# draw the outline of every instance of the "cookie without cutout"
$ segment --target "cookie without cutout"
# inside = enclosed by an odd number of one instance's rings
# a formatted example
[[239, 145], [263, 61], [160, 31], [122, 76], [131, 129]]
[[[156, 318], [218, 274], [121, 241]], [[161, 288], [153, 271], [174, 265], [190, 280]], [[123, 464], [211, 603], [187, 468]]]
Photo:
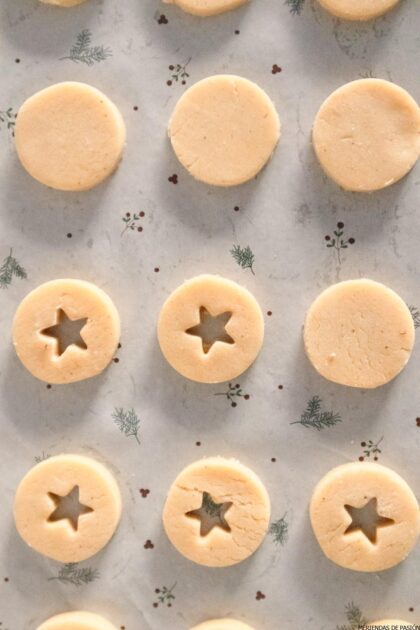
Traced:
[[240, 621], [235, 620], [231, 619], [219, 619], [205, 622], [191, 629], [194, 630], [254, 630], [252, 627]]
[[40, 625], [36, 630], [118, 630], [115, 626], [101, 616], [88, 612], [77, 611], [73, 612], [69, 612], [57, 615], [51, 618]]
[[[235, 460], [213, 457], [197, 461], [183, 470], [170, 488], [163, 512], [163, 524], [170, 541], [180, 553], [190, 560], [199, 564], [212, 567], [225, 567], [239, 563], [253, 554], [263, 541], [269, 527], [270, 511], [270, 499], [263, 484], [254, 472]], [[202, 523], [195, 513], [207, 505], [207, 514], [220, 516], [223, 526], [213, 525], [209, 532], [202, 536]], [[210, 501], [206, 504], [205, 495], [210, 496]]]
[[373, 622], [368, 624], [370, 628], [368, 629], [378, 627], [378, 630], [407, 630], [408, 628], [412, 628], [415, 630], [415, 626], [411, 623], [399, 620], [392, 620], [388, 619], [386, 620], [382, 620]]
[[273, 103], [264, 91], [254, 83], [241, 77], [230, 75], [216, 75], [200, 81], [187, 90], [178, 102], [169, 123], [169, 136], [174, 150], [181, 164], [198, 180], [216, 186], [235, 186], [252, 179], [264, 166], [270, 158], [280, 137], [280, 121]]
[[360, 79], [344, 85], [331, 94], [322, 105], [316, 116], [313, 128], [313, 145], [319, 161], [326, 174], [345, 190], [361, 192], [371, 192], [387, 187], [401, 179], [412, 169], [420, 154], [420, 110], [414, 99], [402, 88], [388, 81], [377, 79]]
[[321, 5], [332, 14], [342, 19], [360, 21], [364, 21], [376, 18], [388, 12], [398, 4], [399, 0], [317, 0]]
[[[16, 352], [20, 360], [33, 376], [48, 383], [61, 384], [83, 380], [94, 376], [102, 372], [112, 359], [116, 351], [120, 336], [120, 324], [118, 312], [108, 295], [96, 286], [86, 281], [69, 279], [51, 281], [41, 285], [27, 295], [17, 309], [13, 324], [13, 341]], [[84, 347], [74, 344], [69, 345], [62, 354], [57, 341], [50, 330], [56, 326], [61, 315], [84, 324], [80, 331], [79, 339], [84, 343]]]
[[209, 16], [218, 14], [235, 9], [247, 3], [250, 0], [164, 0], [162, 1], [168, 4], [175, 4], [185, 11], [191, 14], [201, 16]]
[[[201, 275], [187, 281], [173, 292], [166, 301], [161, 310], [158, 323], [158, 339], [163, 354], [172, 367], [185, 377], [195, 381], [206, 383], [217, 383], [233, 379], [245, 371], [255, 360], [261, 348], [264, 334], [264, 322], [261, 310], [257, 302], [250, 292], [236, 283], [214, 275]], [[197, 326], [204, 320], [213, 320], [224, 317], [220, 328], [223, 332], [223, 341], [206, 344], [196, 331]]]
[[[104, 465], [89, 457], [78, 455], [59, 455], [45, 460], [33, 467], [20, 482], [15, 495], [14, 512], [16, 527], [20, 535], [29, 547], [46, 556], [62, 563], [76, 563], [87, 559], [99, 552], [111, 539], [119, 523], [122, 508], [119, 488], [113, 476]], [[72, 494], [78, 487], [78, 504], [81, 515], [77, 518], [67, 518], [62, 514], [61, 498]]]
[[[328, 558], [340, 566], [357, 571], [368, 572], [380, 571], [393, 567], [406, 558], [416, 543], [420, 530], [419, 507], [415, 496], [406, 482], [394, 471], [380, 464], [364, 462], [356, 462], [338, 466], [326, 474], [316, 486], [310, 504], [310, 517], [314, 533], [323, 551]], [[376, 498], [376, 531], [372, 541], [368, 532], [355, 526], [354, 520], [363, 508]]]
[[102, 92], [87, 84], [75, 82], [65, 82], [50, 86], [29, 98], [19, 109], [15, 129], [15, 140], [18, 156], [23, 166], [33, 178], [50, 187], [65, 191], [81, 191], [90, 189], [101, 183], [113, 173], [121, 160], [126, 138], [126, 131], [123, 119], [117, 107]]
[[323, 376], [331, 381], [352, 387], [373, 388], [383, 385], [391, 380], [404, 368], [410, 357], [414, 345], [415, 333], [412, 316], [404, 301], [393, 291], [381, 283], [366, 279], [343, 281], [330, 287], [321, 293], [312, 304], [306, 316], [304, 330], [304, 342], [307, 355], [314, 368]]

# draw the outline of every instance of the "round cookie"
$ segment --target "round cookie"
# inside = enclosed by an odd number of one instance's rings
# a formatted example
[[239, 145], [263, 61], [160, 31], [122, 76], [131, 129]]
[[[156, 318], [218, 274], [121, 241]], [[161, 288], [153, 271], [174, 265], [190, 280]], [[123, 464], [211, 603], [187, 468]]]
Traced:
[[[357, 571], [370, 572], [382, 571], [398, 564], [406, 558], [416, 543], [420, 530], [419, 507], [415, 496], [409, 486], [397, 473], [386, 467], [376, 463], [356, 462], [338, 466], [326, 474], [316, 486], [310, 504], [310, 517], [313, 530], [320, 546], [327, 557], [340, 566]], [[368, 523], [362, 521], [360, 511], [372, 502], [375, 512], [375, 526], [372, 537], [367, 529]], [[357, 526], [358, 522], [362, 524], [362, 529]]]
[[412, 316], [404, 301], [393, 291], [381, 283], [366, 279], [343, 281], [331, 286], [320, 294], [310, 307], [306, 316], [304, 330], [304, 341], [307, 356], [314, 367], [322, 376], [334, 382], [352, 387], [373, 388], [383, 385], [393, 379], [404, 367], [410, 358], [415, 338], [415, 332]]
[[[249, 291], [232, 281], [213, 275], [200, 275], [186, 282], [175, 290], [166, 301], [161, 310], [158, 323], [158, 339], [163, 354], [172, 367], [182, 375], [192, 380], [205, 383], [217, 383], [234, 379], [246, 370], [256, 358], [261, 348], [264, 334], [264, 324], [262, 312], [256, 300]], [[212, 343], [197, 334], [200, 322], [216, 321], [224, 317], [223, 336]]]
[[84, 0], [40, 0], [42, 3], [54, 5], [64, 7], [70, 7], [78, 5], [86, 1]]
[[187, 90], [176, 105], [169, 123], [169, 136], [174, 150], [181, 164], [198, 180], [216, 186], [234, 186], [245, 182], [256, 176], [270, 158], [280, 137], [280, 121], [273, 103], [264, 91], [254, 83], [241, 77], [230, 75], [216, 75], [200, 81]]
[[388, 81], [377, 79], [362, 79], [345, 84], [330, 95], [322, 105], [316, 116], [312, 134], [314, 148], [319, 161], [326, 174], [345, 190], [364, 192], [374, 191], [387, 187], [401, 179], [412, 169], [420, 154], [420, 110], [414, 99], [402, 88]]
[[247, 3], [250, 0], [164, 0], [162, 1], [168, 4], [174, 4], [178, 6], [186, 12], [194, 15], [203, 16], [210, 16], [226, 12], [237, 8]]
[[[59, 455], [45, 460], [33, 467], [24, 477], [17, 488], [14, 505], [14, 515], [16, 527], [21, 537], [31, 548], [48, 557], [63, 563], [76, 563], [87, 559], [99, 552], [111, 539], [119, 523], [122, 508], [119, 488], [113, 476], [104, 465], [89, 457], [78, 455]], [[77, 505], [80, 516], [71, 518], [63, 508], [61, 499], [74, 493], [75, 488], [78, 488]]]
[[212, 620], [204, 622], [193, 628], [190, 630], [254, 630], [252, 627], [240, 621], [225, 618], [225, 619]]
[[[108, 295], [96, 286], [86, 281], [70, 279], [62, 279], [44, 283], [28, 294], [19, 305], [13, 321], [13, 341], [16, 352], [20, 360], [33, 376], [48, 383], [61, 384], [83, 380], [94, 376], [102, 372], [112, 359], [117, 348], [120, 336], [120, 324], [118, 312]], [[65, 318], [75, 321], [82, 321], [79, 337], [84, 346], [70, 344], [63, 353], [59, 343], [53, 335], [54, 329]]]
[[[218, 457], [212, 457], [195, 462], [181, 472], [170, 488], [163, 512], [163, 524], [170, 541], [180, 553], [193, 562], [210, 567], [224, 567], [234, 565], [248, 558], [261, 544], [268, 530], [270, 517], [270, 499], [264, 486], [255, 473], [235, 460]], [[201, 508], [214, 517], [216, 513], [223, 522], [224, 527], [212, 524], [212, 529], [203, 535], [202, 522], [197, 513]]]
[[332, 14], [340, 18], [347, 20], [364, 21], [379, 17], [389, 11], [397, 5], [400, 0], [317, 0], [323, 7]]
[[93, 188], [102, 182], [114, 172], [121, 160], [126, 138], [126, 131], [123, 119], [117, 107], [101, 92], [95, 88], [83, 83], [73, 82], [66, 82], [53, 85], [42, 90], [26, 100], [19, 110], [15, 128], [15, 139], [17, 154], [23, 166], [33, 178], [50, 187], [65, 191], [81, 191]]
[[399, 620], [392, 620], [388, 619], [386, 620], [382, 620], [369, 623], [369, 628], [378, 628], [378, 630], [406, 630], [412, 628], [415, 630], [415, 626], [408, 622], [403, 621]]
[[118, 630], [115, 626], [101, 616], [88, 612], [77, 611], [73, 612], [69, 612], [57, 615], [49, 619], [40, 625], [36, 630]]

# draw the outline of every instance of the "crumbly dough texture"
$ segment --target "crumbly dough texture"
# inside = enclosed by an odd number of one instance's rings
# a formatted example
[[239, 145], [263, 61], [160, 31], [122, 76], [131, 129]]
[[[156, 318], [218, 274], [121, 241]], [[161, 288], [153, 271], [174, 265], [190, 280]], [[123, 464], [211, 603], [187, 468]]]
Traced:
[[220, 619], [207, 621], [196, 626], [191, 630], [254, 630], [252, 627], [240, 621], [224, 618], [226, 619]]
[[320, 294], [310, 307], [306, 316], [304, 331], [304, 340], [307, 356], [316, 370], [328, 380], [347, 386], [365, 388], [375, 388], [389, 382], [404, 368], [410, 357], [414, 345], [415, 333], [412, 316], [404, 301], [393, 291], [381, 283], [366, 279], [343, 281], [330, 287]]
[[[16, 312], [13, 324], [13, 341], [16, 352], [20, 360], [33, 376], [48, 383], [61, 384], [83, 380], [94, 376], [102, 372], [112, 359], [117, 348], [120, 336], [120, 322], [118, 312], [112, 301], [105, 292], [89, 282], [71, 279], [63, 279], [44, 283], [31, 292], [23, 299]], [[87, 349], [83, 349], [74, 344], [68, 347], [62, 355], [58, 356], [56, 340], [41, 334], [42, 331], [56, 324], [58, 309], [63, 309], [70, 319], [75, 320], [87, 318], [87, 322], [79, 334], [87, 345]]]
[[223, 13], [237, 8], [247, 3], [250, 0], [164, 0], [162, 1], [168, 4], [175, 4], [188, 13], [204, 17]]
[[408, 622], [400, 620], [390, 619], [385, 619], [387, 620], [382, 620], [369, 623], [369, 627], [377, 627], [382, 630], [394, 630], [398, 627], [398, 630], [405, 630], [408, 628], [412, 628], [414, 630], [415, 626]]
[[[201, 275], [187, 281], [172, 293], [162, 307], [158, 323], [158, 339], [163, 354], [172, 367], [182, 375], [192, 380], [205, 383], [217, 383], [236, 378], [248, 368], [256, 358], [261, 348], [264, 335], [264, 322], [262, 312], [256, 300], [249, 291], [234, 282], [215, 275]], [[200, 322], [200, 307], [205, 307], [213, 317], [229, 311], [233, 314], [224, 328], [234, 341], [232, 345], [217, 340], [206, 355], [203, 351], [201, 337], [186, 334], [186, 331]]]
[[[78, 455], [60, 455], [49, 458], [38, 464], [27, 473], [18, 486], [15, 497], [14, 514], [17, 530], [25, 542], [36, 551], [59, 562], [66, 563], [83, 561], [97, 553], [109, 542], [117, 527], [121, 516], [121, 497], [118, 485], [113, 476], [104, 465], [89, 457]], [[79, 517], [76, 532], [67, 518], [51, 522], [47, 521], [57, 507], [49, 493], [63, 497], [67, 496], [75, 486], [79, 486], [79, 502], [94, 510]]]
[[79, 611], [69, 612], [57, 615], [49, 619], [40, 625], [36, 630], [118, 630], [115, 626], [102, 617], [94, 613]]
[[40, 0], [42, 3], [54, 5], [64, 7], [70, 7], [78, 5], [86, 1], [84, 0]]
[[75, 82], [65, 82], [53, 85], [42, 90], [26, 100], [19, 110], [15, 128], [15, 139], [17, 154], [22, 164], [31, 176], [47, 186], [64, 191], [80, 191], [92, 188], [99, 184], [114, 172], [121, 160], [126, 138], [126, 131], [123, 119], [118, 109], [102, 92], [87, 84]]
[[384, 188], [396, 182], [406, 175], [415, 164], [420, 154], [420, 110], [414, 99], [402, 88], [388, 81], [377, 79], [362, 79], [345, 84], [330, 95], [322, 105], [316, 116], [313, 128], [313, 145], [319, 161], [328, 176], [344, 189], [352, 191], [369, 192]]
[[[239, 563], [255, 552], [262, 542], [268, 530], [270, 517], [270, 499], [263, 484], [254, 472], [235, 460], [218, 457], [212, 457], [195, 462], [183, 470], [170, 488], [163, 512], [163, 525], [170, 540], [178, 551], [193, 562], [210, 567], [225, 567]], [[233, 502], [224, 517], [230, 528], [230, 533], [216, 526], [205, 536], [200, 536], [200, 521], [185, 515], [201, 507], [204, 492], [209, 493], [216, 504]]]
[[397, 5], [400, 0], [317, 0], [321, 5], [332, 14], [342, 19], [358, 21], [366, 21], [380, 16], [389, 11]]
[[270, 158], [280, 137], [280, 121], [273, 103], [264, 91], [256, 84], [246, 79], [231, 75], [216, 75], [200, 81], [187, 90], [178, 102], [169, 123], [169, 135], [174, 150], [181, 164], [197, 179], [208, 184], [219, 186], [234, 186], [252, 179], [264, 166]]
[[[338, 466], [326, 474], [316, 486], [310, 504], [310, 517], [314, 533], [323, 551], [328, 558], [340, 566], [357, 571], [368, 572], [380, 571], [393, 567], [406, 558], [416, 543], [420, 530], [419, 507], [415, 496], [406, 482], [394, 471], [377, 463], [357, 462]], [[376, 544], [371, 543], [362, 531], [355, 530], [346, 534], [344, 533], [353, 520], [344, 506], [348, 505], [361, 509], [373, 498], [377, 498], [377, 513], [383, 517], [393, 519], [395, 523], [384, 527], [378, 527]]]

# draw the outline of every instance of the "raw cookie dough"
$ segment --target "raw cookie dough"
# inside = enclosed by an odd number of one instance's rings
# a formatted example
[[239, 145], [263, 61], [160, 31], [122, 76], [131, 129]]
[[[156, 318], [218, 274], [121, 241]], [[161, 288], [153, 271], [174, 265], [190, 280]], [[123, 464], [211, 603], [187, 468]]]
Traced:
[[[192, 380], [205, 383], [217, 383], [234, 379], [245, 371], [255, 360], [261, 348], [264, 334], [264, 324], [262, 312], [256, 300], [249, 291], [234, 282], [215, 275], [200, 275], [184, 283], [171, 294], [162, 307], [158, 323], [158, 340], [164, 356], [174, 369], [184, 376]], [[202, 337], [193, 334], [194, 328], [209, 315], [215, 318], [223, 315], [227, 321], [224, 326], [227, 342], [216, 340], [208, 349], [203, 342]]]
[[51, 618], [40, 625], [36, 630], [118, 630], [115, 626], [99, 615], [88, 612], [76, 611], [78, 612], [69, 612], [57, 615]]
[[216, 75], [200, 81], [187, 90], [178, 102], [169, 123], [169, 135], [174, 150], [181, 164], [197, 179], [206, 183], [218, 186], [234, 186], [252, 179], [263, 167], [270, 158], [280, 137], [280, 121], [273, 103], [264, 91], [254, 83], [241, 77], [230, 75]]
[[[310, 504], [310, 517], [314, 533], [323, 551], [328, 558], [340, 566], [357, 571], [370, 572], [380, 571], [393, 567], [406, 558], [416, 543], [420, 530], [419, 507], [415, 496], [406, 482], [394, 471], [377, 463], [357, 462], [338, 466], [326, 474], [316, 486]], [[379, 522], [376, 531], [376, 541], [372, 543], [364, 531], [357, 528], [346, 532], [353, 523], [353, 519], [345, 505], [357, 510], [365, 507], [372, 499], [376, 499], [376, 512]]]
[[[94, 376], [102, 372], [112, 359], [117, 348], [120, 336], [120, 323], [118, 313], [112, 301], [105, 292], [89, 282], [71, 279], [49, 281], [41, 285], [27, 295], [17, 309], [13, 324], [13, 343], [19, 358], [32, 375], [48, 383], [61, 384], [83, 380]], [[61, 355], [57, 340], [43, 333], [58, 323], [57, 320], [63, 312], [71, 320], [87, 320], [85, 325], [80, 329], [80, 336], [87, 346], [83, 348], [75, 344], [70, 345]]]
[[[224, 567], [234, 565], [248, 558], [261, 544], [268, 530], [270, 517], [270, 499], [264, 486], [255, 473], [235, 460], [218, 457], [212, 457], [195, 462], [183, 470], [176, 479], [170, 489], [163, 512], [163, 525], [170, 540], [179, 552], [192, 561], [202, 565], [213, 567]], [[204, 493], [210, 495], [212, 502], [217, 505], [230, 504], [223, 517], [230, 531], [218, 526], [213, 527], [209, 533], [202, 536], [200, 520], [186, 514], [199, 510], [203, 503]]]
[[183, 10], [194, 15], [205, 16], [209, 16], [219, 14], [236, 8], [248, 2], [248, 0], [163, 0], [164, 3], [177, 5]]
[[121, 160], [126, 137], [126, 131], [123, 119], [117, 107], [101, 92], [95, 88], [83, 83], [73, 82], [63, 82], [42, 90], [26, 100], [19, 110], [15, 128], [15, 139], [18, 156], [22, 164], [31, 176], [47, 186], [64, 191], [81, 191], [95, 187], [113, 173]]
[[398, 4], [399, 0], [317, 0], [321, 5], [332, 14], [340, 18], [347, 20], [366, 21], [381, 16], [393, 8]]
[[360, 79], [344, 85], [331, 94], [322, 105], [315, 119], [313, 130], [313, 144], [317, 157], [326, 173], [339, 185], [346, 190], [364, 192], [379, 190], [396, 182], [406, 175], [415, 164], [420, 154], [420, 110], [414, 99], [402, 88], [388, 81], [377, 79]]
[[407, 630], [407, 628], [412, 628], [414, 630], [415, 626], [406, 621], [396, 620], [392, 620], [388, 619], [386, 620], [382, 620], [373, 622], [368, 624], [369, 628], [377, 627], [382, 630], [394, 630], [397, 628], [403, 630]]
[[191, 629], [194, 630], [254, 630], [248, 625], [243, 623], [243, 622], [231, 619], [219, 619], [205, 622]]
[[[14, 514], [17, 529], [21, 537], [31, 548], [48, 557], [63, 563], [76, 563], [87, 559], [97, 553], [110, 541], [119, 523], [122, 508], [119, 488], [113, 476], [104, 465], [89, 457], [78, 455], [59, 455], [45, 460], [33, 467], [20, 482], [15, 495]], [[67, 497], [75, 488], [79, 488], [80, 515], [75, 526], [71, 519], [57, 513], [61, 497]]]
[[381, 283], [366, 279], [343, 281], [331, 286], [320, 294], [312, 304], [306, 316], [304, 331], [304, 342], [307, 355], [314, 368], [323, 376], [329, 380], [346, 386], [365, 388], [374, 388], [389, 382], [404, 368], [410, 357], [413, 347], [415, 336], [413, 320], [410, 312], [404, 301], [393, 291]]
[[46, 4], [50, 4], [65, 7], [70, 7], [78, 5], [84, 2], [86, 0], [39, 0], [42, 2]]

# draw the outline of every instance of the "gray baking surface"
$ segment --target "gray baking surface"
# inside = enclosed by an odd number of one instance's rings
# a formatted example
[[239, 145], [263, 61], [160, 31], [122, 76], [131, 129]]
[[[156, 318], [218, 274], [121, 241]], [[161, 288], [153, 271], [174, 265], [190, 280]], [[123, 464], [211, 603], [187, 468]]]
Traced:
[[[211, 617], [234, 616], [261, 630], [333, 630], [342, 625], [349, 630], [357, 615], [369, 620], [391, 617], [420, 622], [419, 547], [399, 567], [374, 575], [343, 570], [323, 557], [310, 528], [307, 504], [316, 481], [333, 466], [358, 459], [379, 444], [378, 461], [395, 469], [418, 491], [420, 427], [419, 352], [417, 347], [407, 368], [393, 383], [373, 391], [352, 390], [329, 383], [316, 374], [304, 356], [301, 331], [306, 308], [320, 291], [338, 280], [370, 276], [396, 290], [409, 305], [420, 308], [419, 240], [419, 166], [392, 188], [370, 195], [344, 193], [323, 175], [310, 146], [310, 128], [319, 105], [328, 94], [343, 83], [366, 75], [391, 79], [419, 99], [420, 3], [407, 0], [385, 17], [363, 24], [341, 22], [307, 0], [298, 15], [282, 0], [254, 0], [238, 11], [202, 20], [156, 0], [91, 0], [68, 11], [43, 5], [34, 0], [1, 0], [0, 13], [0, 221], [0, 262], [16, 272], [15, 260], [26, 270], [27, 278], [6, 274], [0, 297], [0, 462], [2, 505], [0, 524], [0, 630], [32, 630], [49, 616], [67, 610], [85, 609], [101, 613], [124, 630], [184, 630]], [[50, 190], [31, 179], [18, 164], [12, 139], [14, 115], [23, 100], [41, 88], [65, 80], [85, 81], [104, 91], [119, 106], [128, 126], [127, 150], [120, 168], [108, 182], [89, 192], [74, 194]], [[257, 82], [274, 100], [282, 121], [282, 139], [269, 165], [255, 180], [236, 188], [218, 189], [195, 182], [178, 163], [166, 137], [166, 123], [178, 98], [194, 81], [218, 73], [238, 74]], [[218, 454], [237, 458], [260, 475], [270, 493], [276, 530], [253, 557], [231, 569], [208, 569], [189, 562], [173, 549], [162, 530], [161, 514], [166, 492], [179, 470], [197, 458]], [[124, 510], [120, 529], [104, 551], [77, 567], [64, 567], [31, 551], [16, 535], [12, 514], [14, 489], [36, 458], [64, 452], [87, 453], [107, 462], [115, 472], [123, 493]], [[159, 309], [166, 296], [185, 279], [202, 272], [218, 273], [242, 284], [254, 292], [266, 316], [266, 338], [262, 353], [252, 368], [235, 381], [250, 398], [214, 396], [228, 391], [228, 384], [203, 386], [183, 379], [162, 359], [155, 332]], [[86, 278], [109, 292], [122, 317], [122, 346], [115, 361], [100, 377], [76, 384], [48, 388], [25, 371], [15, 356], [10, 335], [12, 316], [23, 295], [44, 281], [61, 277]], [[339, 414], [342, 421], [321, 431], [296, 423], [312, 397], [320, 396], [323, 409]], [[112, 416], [115, 409], [135, 410], [139, 441], [120, 432]], [[254, 271], [239, 266], [230, 253], [233, 245], [249, 246], [255, 256]], [[70, 51], [84, 30], [98, 48], [78, 60]], [[328, 248], [326, 239], [343, 222], [345, 249]], [[123, 221], [129, 211], [135, 227]]]

